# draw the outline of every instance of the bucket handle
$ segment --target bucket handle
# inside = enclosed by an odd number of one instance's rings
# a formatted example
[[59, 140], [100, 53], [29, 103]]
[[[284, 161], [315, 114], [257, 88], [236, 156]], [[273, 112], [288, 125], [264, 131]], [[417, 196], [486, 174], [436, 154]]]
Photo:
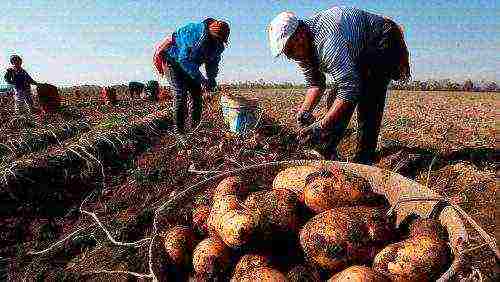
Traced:
[[245, 132], [244, 136], [249, 136], [253, 134], [254, 134], [257, 129], [262, 118], [263, 113], [264, 113], [263, 109], [259, 107], [255, 107], [256, 112], [258, 112], [258, 117], [256, 120], [255, 124], [252, 129], [250, 129], [247, 133], [246, 130], [246, 124], [245, 127], [243, 128], [243, 132]]

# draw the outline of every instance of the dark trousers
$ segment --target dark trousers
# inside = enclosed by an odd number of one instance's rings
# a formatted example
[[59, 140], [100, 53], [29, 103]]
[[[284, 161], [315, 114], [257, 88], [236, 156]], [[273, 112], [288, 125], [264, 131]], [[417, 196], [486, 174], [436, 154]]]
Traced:
[[177, 132], [181, 133], [185, 133], [185, 120], [187, 109], [187, 105], [188, 91], [192, 100], [192, 110], [191, 114], [192, 128], [196, 127], [200, 123], [203, 106], [203, 102], [200, 84], [195, 82], [176, 62], [168, 61], [167, 68], [167, 72], [170, 82], [175, 94], [174, 105], [175, 110], [176, 128]]
[[[358, 121], [358, 127], [360, 131], [359, 150], [358, 154], [355, 159], [356, 162], [370, 165], [373, 164], [385, 105], [387, 89], [390, 80], [399, 78], [399, 59], [402, 53], [408, 50], [401, 50], [400, 38], [396, 30], [397, 27], [393, 21], [386, 21], [382, 27], [379, 34], [370, 42], [369, 47], [364, 50], [360, 56], [358, 63], [358, 68], [362, 77], [361, 91], [357, 105]], [[323, 153], [329, 159], [337, 159], [337, 146], [345, 131], [353, 114], [343, 116], [339, 122], [334, 125], [330, 132], [330, 136], [325, 145]], [[333, 99], [329, 97], [330, 102]]]
[[[385, 104], [387, 88], [389, 80], [385, 78], [370, 77], [365, 79], [362, 88], [360, 98], [357, 104], [358, 126], [360, 132], [359, 147], [359, 151], [355, 161], [359, 163], [372, 164], [375, 154]], [[330, 131], [330, 136], [325, 145], [322, 151], [326, 158], [333, 160], [337, 158], [337, 146], [343, 136], [348, 125], [352, 117], [352, 113], [343, 117], [340, 121], [336, 123]]]

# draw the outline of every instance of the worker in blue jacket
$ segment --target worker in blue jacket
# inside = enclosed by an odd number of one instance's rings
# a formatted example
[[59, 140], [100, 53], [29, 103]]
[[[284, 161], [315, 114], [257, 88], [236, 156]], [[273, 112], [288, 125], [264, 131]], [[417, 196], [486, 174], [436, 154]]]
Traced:
[[[154, 63], [159, 73], [168, 76], [175, 93], [175, 104], [176, 132], [179, 134], [185, 134], [185, 117], [187, 93], [189, 92], [192, 98], [193, 106], [192, 115], [192, 129], [200, 123], [203, 104], [202, 94], [215, 90], [217, 84], [215, 80], [217, 76], [222, 53], [228, 40], [230, 31], [229, 24], [226, 22], [210, 18], [208, 18], [203, 21], [198, 23], [190, 23], [178, 29], [170, 36], [165, 39], [156, 49], [154, 59]], [[205, 64], [206, 72], [206, 79], [202, 74], [199, 69], [202, 64]]]

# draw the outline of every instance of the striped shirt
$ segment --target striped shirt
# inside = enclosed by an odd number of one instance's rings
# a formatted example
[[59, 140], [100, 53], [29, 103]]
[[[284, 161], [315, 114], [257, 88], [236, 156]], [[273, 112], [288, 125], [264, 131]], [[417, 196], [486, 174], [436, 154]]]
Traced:
[[383, 17], [354, 8], [344, 7], [336, 7], [323, 11], [310, 18], [304, 19], [303, 22], [313, 36], [313, 49], [315, 53], [314, 60], [308, 63], [302, 62], [298, 63], [306, 79], [306, 85], [309, 87], [316, 86], [322, 88], [326, 88], [326, 82], [325, 73], [331, 75], [338, 88], [338, 93], [336, 97], [353, 102], [356, 102], [360, 94], [360, 89], [361, 79], [357, 64], [358, 58], [362, 50], [367, 46], [367, 42], [378, 33], [384, 21]]

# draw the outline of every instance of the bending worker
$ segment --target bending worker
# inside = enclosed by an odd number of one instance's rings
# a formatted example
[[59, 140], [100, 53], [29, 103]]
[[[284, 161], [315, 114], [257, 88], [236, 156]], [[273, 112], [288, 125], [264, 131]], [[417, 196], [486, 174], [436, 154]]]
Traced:
[[[300, 126], [299, 142], [325, 145], [323, 153], [328, 160], [337, 158], [336, 147], [350, 120], [356, 105], [358, 109], [358, 125], [361, 131], [360, 150], [355, 162], [369, 164], [373, 163], [375, 151], [384, 108], [387, 89], [390, 80], [408, 79], [410, 75], [407, 49], [400, 27], [390, 19], [354, 8], [342, 7], [335, 7], [319, 13], [310, 18], [300, 20], [291, 12], [283, 12], [273, 19], [268, 29], [272, 54], [276, 57], [283, 53], [288, 58], [297, 62], [305, 77], [307, 89], [304, 101], [297, 115], [297, 121]], [[335, 99], [322, 119], [315, 121], [312, 113], [326, 89], [326, 74], [332, 75], [337, 91]]]
[[[228, 23], [210, 18], [201, 22], [188, 24], [178, 29], [157, 46], [154, 58], [154, 63], [160, 75], [164, 75], [168, 76], [175, 93], [175, 106], [176, 130], [178, 134], [185, 134], [185, 118], [187, 91], [191, 95], [193, 104], [192, 119], [192, 128], [196, 127], [199, 123], [201, 119], [203, 98], [202, 100], [202, 93], [213, 91], [217, 85], [215, 80], [218, 72], [221, 55], [225, 48], [224, 44], [228, 41], [230, 30]], [[205, 64], [207, 79], [203, 76], [199, 69], [202, 64]]]

